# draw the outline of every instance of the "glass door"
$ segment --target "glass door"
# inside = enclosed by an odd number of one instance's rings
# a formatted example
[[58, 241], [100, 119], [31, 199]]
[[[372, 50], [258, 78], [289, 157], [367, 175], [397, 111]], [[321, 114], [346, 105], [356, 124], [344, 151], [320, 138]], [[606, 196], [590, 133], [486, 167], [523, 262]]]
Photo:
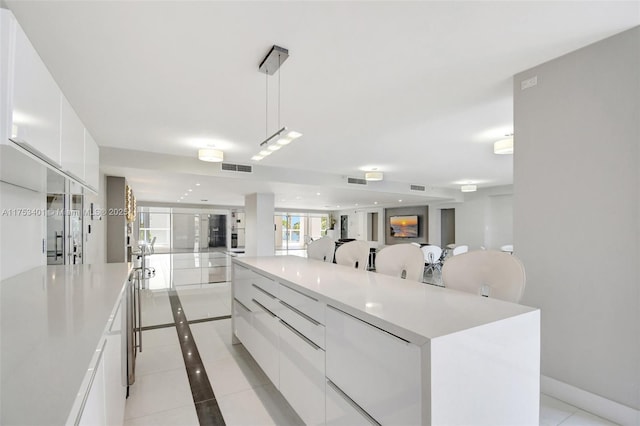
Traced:
[[47, 194], [47, 265], [60, 265], [64, 264], [64, 238], [65, 232], [64, 228], [65, 224], [64, 206], [65, 198], [64, 194]]
[[68, 264], [83, 264], [83, 216], [83, 195], [77, 194], [73, 194], [70, 196], [69, 217], [69, 243]]

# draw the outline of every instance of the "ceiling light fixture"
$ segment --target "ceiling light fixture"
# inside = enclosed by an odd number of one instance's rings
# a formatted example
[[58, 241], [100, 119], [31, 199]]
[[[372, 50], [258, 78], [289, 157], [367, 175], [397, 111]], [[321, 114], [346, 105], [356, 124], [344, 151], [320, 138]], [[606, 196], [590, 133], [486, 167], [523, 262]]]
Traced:
[[475, 192], [477, 189], [477, 185], [473, 184], [465, 184], [467, 185], [462, 185], [460, 188], [462, 193], [463, 192]]
[[513, 134], [507, 134], [505, 139], [502, 139], [494, 143], [494, 154], [513, 154], [514, 150], [514, 145]]
[[268, 135], [268, 77], [278, 71], [278, 127], [280, 129], [260, 143], [260, 152], [250, 158], [254, 161], [259, 161], [303, 135], [299, 132], [288, 130], [286, 126], [280, 126], [280, 73], [279, 69], [283, 62], [289, 57], [288, 50], [274, 44], [271, 49], [259, 65], [259, 72], [264, 73], [266, 78], [266, 105], [265, 103], [266, 118], [265, 135]]
[[199, 149], [198, 154], [198, 159], [202, 161], [211, 162], [220, 162], [224, 161], [224, 155], [223, 151], [215, 149], [207, 148]]
[[368, 181], [382, 181], [383, 179], [383, 173], [378, 171], [371, 171], [365, 173], [365, 180]]

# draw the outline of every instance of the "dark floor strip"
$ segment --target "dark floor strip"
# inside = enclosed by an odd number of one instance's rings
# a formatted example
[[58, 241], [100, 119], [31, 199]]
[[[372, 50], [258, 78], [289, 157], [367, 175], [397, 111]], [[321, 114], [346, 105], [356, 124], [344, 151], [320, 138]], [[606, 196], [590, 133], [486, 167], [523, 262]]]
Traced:
[[195, 404], [200, 425], [225, 425], [225, 423], [214, 395], [210, 382], [191, 332], [188, 319], [185, 317], [177, 291], [171, 288], [168, 293], [173, 316], [190, 385], [193, 399]]
[[[187, 320], [188, 324], [194, 324], [221, 320], [230, 319], [232, 315], [226, 315], [224, 316], [212, 317], [193, 320]], [[164, 324], [160, 324], [141, 327], [141, 331], [146, 331], [159, 329], [173, 327], [175, 326], [175, 323], [168, 323]]]
[[167, 324], [162, 324], [146, 326], [141, 327], [141, 331], [146, 331], [164, 328], [174, 327], [176, 325], [173, 323], [165, 323]]
[[223, 316], [213, 317], [193, 320], [189, 320], [188, 323], [191, 324], [201, 323], [211, 321], [223, 320], [232, 318], [231, 317], [231, 315], [227, 315]]

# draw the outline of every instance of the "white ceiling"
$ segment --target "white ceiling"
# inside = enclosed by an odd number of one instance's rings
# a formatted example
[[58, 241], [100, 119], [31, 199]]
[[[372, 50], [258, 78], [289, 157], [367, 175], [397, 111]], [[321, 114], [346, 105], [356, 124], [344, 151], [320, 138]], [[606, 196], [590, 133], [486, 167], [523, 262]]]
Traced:
[[[273, 183], [208, 176], [207, 185], [214, 189], [206, 204], [236, 204], [246, 192], [277, 191], [276, 206], [283, 205], [278, 199], [298, 200], [287, 207], [328, 208], [343, 203], [344, 197], [372, 204], [376, 194], [356, 195], [359, 189], [340, 189], [329, 184], [311, 185], [301, 192], [328, 194], [318, 205], [301, 196], [300, 177], [309, 172], [362, 177], [363, 170], [376, 167], [385, 173], [385, 182], [421, 184], [454, 192], [462, 182], [472, 181], [482, 188], [512, 183], [512, 157], [492, 154], [492, 143], [513, 130], [512, 75], [591, 43], [640, 24], [640, 1], [556, 2], [234, 2], [194, 1], [46, 2], [6, 0], [74, 108], [100, 146], [145, 151], [194, 158], [198, 148], [213, 144], [225, 152], [225, 161], [281, 170]], [[174, 202], [193, 184], [194, 175], [159, 168], [153, 173], [147, 169], [104, 163], [102, 168], [110, 173], [125, 172], [140, 200]], [[274, 43], [291, 51], [280, 72], [281, 124], [304, 133], [303, 137], [259, 163], [250, 161], [263, 138], [278, 129], [277, 108], [278, 75], [269, 78], [269, 123], [266, 117], [266, 77], [257, 71], [258, 64]], [[399, 197], [390, 192], [388, 202]]]

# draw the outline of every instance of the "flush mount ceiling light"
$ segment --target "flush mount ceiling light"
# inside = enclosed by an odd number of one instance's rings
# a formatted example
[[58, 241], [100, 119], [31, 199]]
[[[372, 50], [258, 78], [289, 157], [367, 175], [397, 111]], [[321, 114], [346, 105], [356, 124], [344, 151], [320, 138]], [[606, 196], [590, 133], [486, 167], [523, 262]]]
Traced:
[[465, 184], [467, 185], [462, 185], [460, 188], [462, 193], [463, 192], [475, 192], [477, 189], [477, 185], [473, 184]]
[[383, 179], [383, 173], [378, 171], [371, 171], [365, 173], [365, 180], [368, 181], [382, 181]]
[[513, 154], [514, 150], [513, 138], [513, 134], [507, 134], [505, 139], [502, 139], [494, 143], [494, 154]]
[[198, 156], [199, 160], [209, 162], [222, 162], [224, 159], [224, 155], [223, 151], [215, 149], [206, 148], [198, 150]]
[[288, 130], [286, 126], [280, 126], [280, 67], [285, 60], [289, 57], [288, 50], [279, 46], [273, 45], [269, 52], [259, 65], [259, 72], [264, 73], [266, 78], [266, 118], [265, 135], [269, 135], [268, 128], [268, 79], [270, 75], [274, 75], [278, 70], [278, 128], [280, 129], [260, 143], [260, 152], [250, 158], [255, 161], [259, 161], [285, 146], [301, 136], [302, 134], [292, 130]]

